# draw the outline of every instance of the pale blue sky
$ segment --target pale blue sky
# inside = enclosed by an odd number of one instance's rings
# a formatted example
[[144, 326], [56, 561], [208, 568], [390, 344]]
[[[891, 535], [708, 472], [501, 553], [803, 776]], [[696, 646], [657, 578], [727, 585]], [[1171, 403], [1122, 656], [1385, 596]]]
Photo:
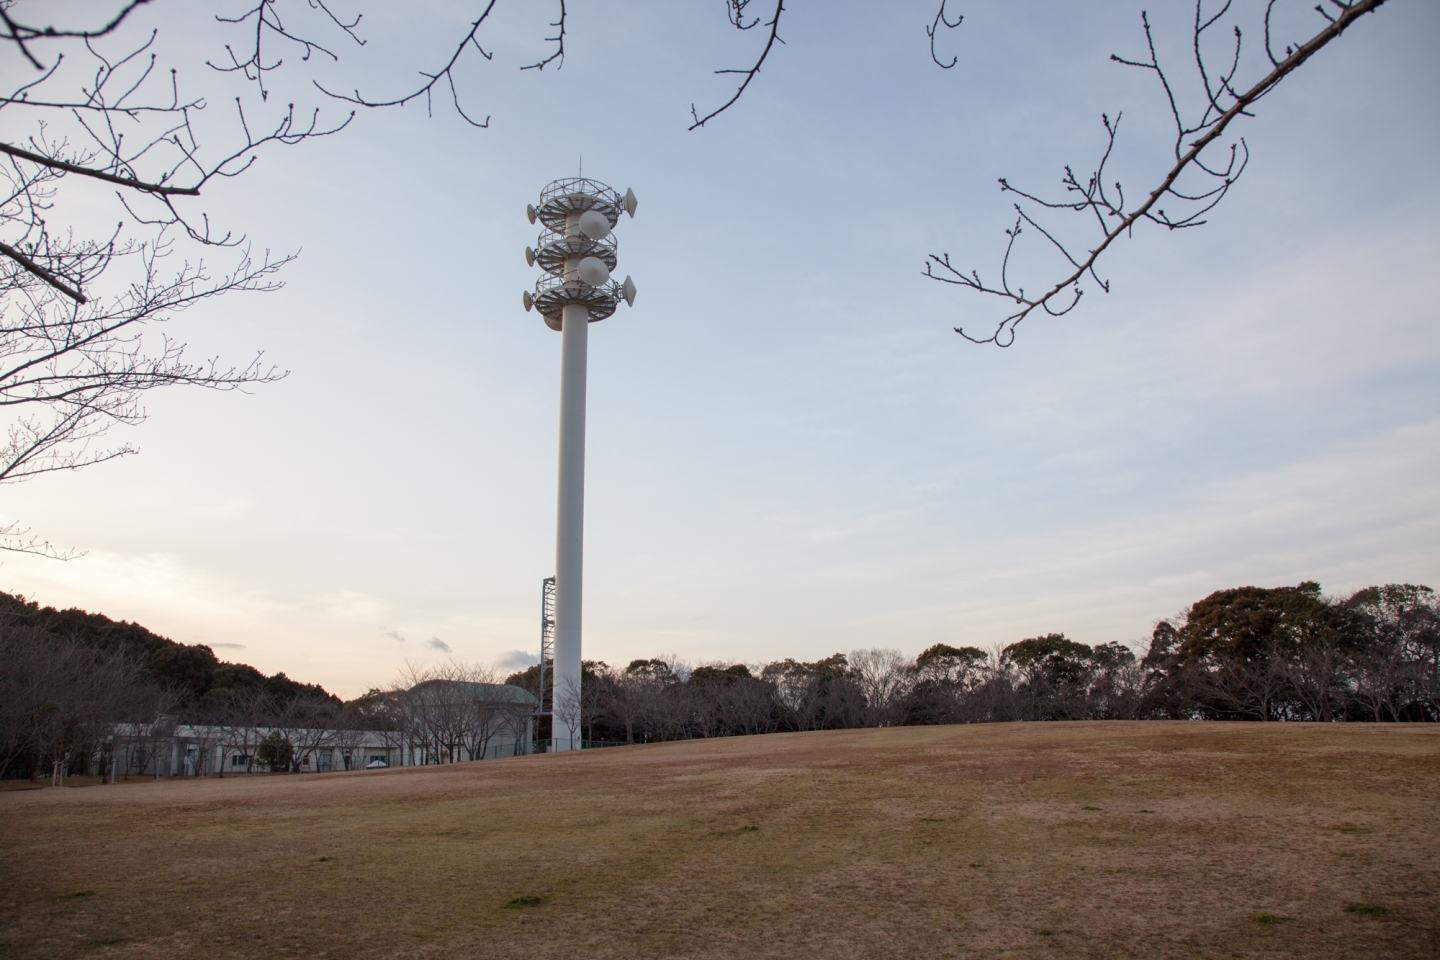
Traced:
[[[971, 346], [949, 331], [1001, 317], [995, 306], [919, 275], [930, 251], [993, 272], [1011, 212], [995, 178], [1048, 189], [1066, 162], [1089, 163], [1099, 143], [1099, 112], [1126, 111], [1123, 171], [1137, 193], [1164, 164], [1157, 89], [1107, 56], [1140, 51], [1139, 3], [974, 2], [946, 44], [961, 60], [949, 73], [931, 65], [923, 32], [932, 4], [793, 1], [781, 48], [739, 105], [701, 131], [686, 132], [689, 105], [723, 101], [730, 81], [708, 71], [742, 64], [760, 38], [731, 32], [719, 3], [573, 2], [565, 69], [518, 72], [544, 52], [546, 4], [503, 5], [484, 41], [496, 58], [466, 74], [468, 104], [493, 118], [485, 131], [415, 108], [363, 115], [341, 138], [268, 153], [249, 175], [210, 191], [205, 208], [276, 251], [304, 250], [279, 294], [220, 301], [173, 324], [199, 353], [241, 358], [257, 347], [293, 374], [253, 395], [151, 394], [137, 458], [5, 489], [0, 512], [89, 555], [67, 563], [7, 556], [0, 581], [46, 604], [85, 606], [350, 695], [391, 678], [402, 660], [435, 658], [434, 637], [465, 659], [514, 661], [537, 648], [539, 583], [552, 567], [559, 339], [519, 302], [535, 275], [520, 255], [535, 233], [523, 212], [547, 180], [584, 172], [640, 196], [639, 214], [619, 227], [621, 267], [640, 287], [636, 306], [591, 329], [585, 656], [618, 663], [663, 652], [694, 661], [817, 657], [865, 646], [992, 645], [1055, 630], [1087, 643], [1142, 641], [1156, 620], [1221, 587], [1317, 580], [1334, 593], [1388, 580], [1440, 584], [1440, 203], [1435, 157], [1440, 155], [1440, 9], [1419, 0], [1393, 0], [1286, 82], [1243, 127], [1253, 164], [1207, 227], [1177, 235], [1146, 228], [1115, 248], [1102, 270], [1114, 283], [1063, 320], [1031, 318], [1011, 350]], [[373, 44], [343, 64], [375, 95], [401, 88], [401, 72], [431, 64], [470, 8], [439, 1], [411, 8], [420, 27], [365, 20]], [[192, 43], [208, 36], [199, 21], [175, 28]]]

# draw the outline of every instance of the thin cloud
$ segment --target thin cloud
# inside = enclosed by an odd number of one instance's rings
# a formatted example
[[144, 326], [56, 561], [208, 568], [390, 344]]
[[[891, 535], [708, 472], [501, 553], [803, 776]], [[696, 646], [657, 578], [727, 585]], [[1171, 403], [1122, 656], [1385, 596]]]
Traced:
[[433, 637], [424, 645], [430, 649], [438, 650], [445, 653], [452, 653], [452, 648], [446, 642], [437, 637]]
[[499, 655], [495, 661], [495, 665], [498, 670], [513, 672], [522, 670], [539, 662], [539, 654], [521, 650], [510, 650]]
[[406, 642], [406, 638], [397, 631], [393, 629], [382, 630], [383, 635], [388, 637], [402, 644]]
[[247, 649], [247, 645], [238, 643], [225, 642], [223, 643], [212, 643], [207, 645], [214, 649], [231, 649], [240, 650]]

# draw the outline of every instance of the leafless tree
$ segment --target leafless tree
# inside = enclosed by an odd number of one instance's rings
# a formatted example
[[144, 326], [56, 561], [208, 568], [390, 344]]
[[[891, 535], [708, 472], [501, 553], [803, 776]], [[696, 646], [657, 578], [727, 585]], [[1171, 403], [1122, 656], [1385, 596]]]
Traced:
[[[187, 775], [202, 776], [214, 771], [209, 769], [218, 747], [223, 747], [225, 730], [222, 726], [206, 722], [200, 722], [192, 715], [188, 724], [191, 738], [196, 749], [193, 768], [184, 771]], [[220, 773], [223, 774], [223, 756], [218, 763]]]
[[751, 667], [749, 677], [741, 678], [727, 688], [726, 692], [729, 726], [728, 732], [732, 735], [751, 735], [773, 733], [779, 729], [780, 719], [774, 687], [760, 676], [763, 668]]
[[1190, 664], [1185, 674], [1186, 690], [1191, 700], [1205, 705], [1220, 716], [1265, 721], [1289, 719], [1283, 712], [1289, 690], [1289, 645], [1284, 638], [1273, 637], [1266, 640], [1262, 648], [1247, 656], [1222, 656], [1212, 652]]
[[622, 671], [599, 670], [596, 680], [602, 691], [597, 705], [602, 713], [625, 729], [627, 742], [680, 739], [693, 735], [697, 722], [697, 712], [702, 706], [698, 691], [689, 687], [686, 681], [692, 675], [689, 666], [671, 657], [659, 657], [633, 661]]
[[497, 672], [492, 667], [453, 660], [439, 665], [406, 664], [391, 696], [398, 709], [398, 723], [412, 745], [423, 745], [422, 760], [428, 762], [451, 763], [464, 759], [481, 759], [486, 755], [493, 740], [507, 731], [528, 729], [531, 706], [505, 700], [493, 688], [499, 686]]
[[763, 665], [732, 664], [715, 670], [709, 682], [697, 686], [697, 680], [703, 677], [700, 670], [695, 671], [687, 682], [687, 692], [699, 701], [695, 708], [696, 712], [705, 711], [711, 715], [711, 735], [727, 736], [750, 735], [775, 732], [782, 722], [781, 711], [774, 685], [762, 676]]
[[768, 664], [762, 670], [761, 677], [773, 685], [777, 699], [783, 706], [788, 726], [799, 731], [864, 726], [867, 714], [865, 697], [844, 654], [836, 654], [819, 661], [804, 663], [788, 659]]
[[334, 744], [336, 706], [333, 701], [317, 696], [299, 696], [279, 705], [276, 711], [274, 729], [291, 747], [291, 771], [297, 773], [308, 766], [313, 773], [319, 769], [319, 754]]
[[164, 756], [174, 741], [174, 734], [178, 719], [175, 711], [182, 699], [173, 691], [162, 688], [154, 688], [141, 697], [136, 721], [128, 725], [133, 734], [131, 741], [131, 762], [129, 766], [138, 775], [144, 775], [148, 771], [154, 780], [172, 774], [168, 757]]
[[[1253, 115], [1256, 104], [1303, 64], [1386, 0], [1324, 0], [1315, 7], [1323, 23], [1306, 41], [1280, 45], [1276, 15], [1282, 0], [1196, 0], [1192, 27], [1193, 93], [1187, 94], [1178, 75], [1162, 64], [1148, 12], [1140, 15], [1146, 50], [1140, 57], [1112, 55], [1113, 61], [1151, 74], [1160, 87], [1173, 122], [1172, 164], [1138, 192], [1110, 179], [1122, 114], [1101, 116], [1106, 141], [1098, 161], [1087, 175], [1065, 165], [1059, 197], [1045, 197], [1000, 179], [1001, 190], [1018, 198], [997, 274], [990, 279], [952, 265], [949, 254], [930, 255], [924, 268], [928, 277], [1009, 302], [1011, 311], [985, 336], [973, 336], [958, 326], [955, 331], [975, 343], [1013, 344], [1017, 326], [1035, 310], [1061, 317], [1076, 307], [1087, 287], [1108, 292], [1110, 284], [1098, 271], [1098, 260], [1115, 242], [1147, 224], [1171, 230], [1200, 226], [1245, 170], [1249, 155], [1244, 138], [1226, 139], [1233, 122]], [[1026, 233], [1034, 233], [1059, 265], [1058, 274], [1029, 287], [1017, 277], [1018, 242]], [[1247, 60], [1242, 57], [1242, 18], [1249, 10], [1262, 35], [1264, 65], [1259, 76], [1242, 76]], [[954, 67], [933, 54], [935, 29], [960, 25], [947, 19], [943, 0], [931, 33], [932, 56], [942, 68]], [[1092, 240], [1069, 239], [1088, 224]], [[1079, 217], [1074, 225], [1060, 213]]]
[[912, 662], [897, 650], [875, 648], [852, 651], [847, 658], [852, 672], [864, 697], [867, 726], [887, 726], [896, 724], [903, 714], [903, 699], [909, 691], [913, 677]]
[[441, 763], [454, 762], [463, 743], [467, 697], [448, 682], [441, 669], [407, 662], [396, 687], [405, 715], [405, 724], [414, 746], [420, 746], [421, 763]]
[[601, 674], [600, 699], [599, 705], [604, 714], [624, 728], [627, 743], [636, 743], [636, 731], [643, 731], [643, 720], [647, 714], [649, 697], [646, 683], [642, 678], [628, 671], [606, 670]]
[[250, 690], [235, 693], [228, 697], [219, 712], [228, 734], [229, 746], [237, 747], [242, 753], [246, 776], [254, 772], [257, 752], [260, 744], [268, 733], [266, 726], [274, 721], [275, 707], [263, 690]]
[[399, 693], [393, 690], [380, 692], [373, 705], [364, 715], [364, 722], [367, 729], [378, 732], [387, 748], [395, 750], [400, 759], [400, 763], [404, 764], [404, 751], [406, 744], [412, 742], [408, 729], [406, 715]]
[[340, 752], [344, 770], [358, 769], [364, 766], [360, 748], [371, 725], [369, 718], [356, 709], [353, 703], [348, 703], [334, 716], [332, 738], [332, 744]]
[[528, 707], [517, 708], [515, 703], [503, 700], [484, 689], [499, 686], [499, 678], [495, 669], [486, 665], [457, 663], [452, 666], [449, 676], [455, 682], [466, 685], [469, 700], [464, 709], [462, 724], [463, 745], [470, 760], [483, 759], [489, 750], [492, 740], [515, 727], [515, 715], [522, 710], [528, 713]]
[[582, 742], [584, 719], [582, 708], [582, 683], [572, 676], [566, 676], [560, 679], [560, 686], [557, 688], [554, 707], [552, 737], [557, 740], [564, 739], [572, 748]]
[[[262, 82], [258, 101], [237, 97], [227, 123], [204, 96], [182, 92], [195, 78], [163, 63], [155, 29], [131, 28], [145, 0], [130, 0], [74, 14], [97, 17], [93, 26], [66, 28], [47, 19], [67, 15], [50, 4], [6, 3], [0, 34], [33, 70], [0, 95], [0, 111], [11, 134], [0, 145], [0, 407], [7, 415], [0, 447], [0, 484], [83, 468], [136, 452], [130, 443], [107, 445], [101, 440], [113, 426], [137, 424], [146, 417], [141, 399], [148, 390], [177, 385], [236, 391], [284, 376], [259, 355], [236, 366], [187, 356], [185, 345], [159, 327], [180, 313], [223, 294], [275, 290], [277, 271], [293, 258], [252, 255], [246, 238], [217, 227], [196, 204], [203, 189], [247, 171], [261, 151], [337, 132], [350, 122], [347, 116], [325, 125], [316, 110], [304, 117], [294, 108], [267, 104]], [[64, 558], [72, 556], [14, 524], [0, 530], [0, 548]], [[109, 230], [92, 232], [93, 214], [109, 193], [119, 218]], [[206, 249], [231, 261], [218, 271], [207, 262]], [[270, 70], [260, 51], [261, 30], [254, 63]], [[261, 17], [274, 3], [260, 2]]]
[[1440, 652], [1440, 602], [1431, 588], [1406, 584], [1393, 584], [1382, 587], [1371, 587], [1358, 591], [1343, 603], [1344, 608], [1361, 616], [1368, 627], [1363, 641], [1351, 655], [1352, 685], [1349, 697], [1376, 720], [1400, 720], [1407, 708], [1424, 704], [1432, 718], [1440, 718], [1440, 706], [1437, 702], [1434, 679]]
[[1147, 674], [1142, 665], [1132, 657], [1130, 661], [1107, 668], [1100, 673], [1090, 687], [1090, 697], [1093, 715], [1097, 719], [1124, 720], [1141, 719], [1145, 717], [1145, 702], [1147, 690]]
[[1319, 722], [1331, 722], [1343, 713], [1347, 699], [1347, 687], [1351, 682], [1354, 647], [1353, 639], [1340, 629], [1321, 629], [1311, 636], [1302, 637], [1291, 655], [1282, 660], [1282, 672], [1297, 700], [1309, 718]]
[[139, 662], [125, 651], [103, 651], [44, 632], [31, 616], [0, 615], [0, 769], [28, 765], [33, 775], [42, 763], [54, 775], [87, 771], [91, 757], [106, 743], [116, 722], [133, 718], [135, 709], [152, 691], [141, 679]]

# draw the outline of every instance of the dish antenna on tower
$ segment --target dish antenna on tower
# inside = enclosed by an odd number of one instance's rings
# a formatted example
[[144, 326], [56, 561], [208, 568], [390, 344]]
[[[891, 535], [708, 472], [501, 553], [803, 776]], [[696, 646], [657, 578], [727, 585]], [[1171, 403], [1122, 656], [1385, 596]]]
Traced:
[[632, 307], [637, 290], [628, 275], [621, 284], [610, 278], [617, 265], [617, 246], [613, 233], [622, 211], [633, 217], [638, 201], [628, 188], [623, 197], [611, 187], [584, 177], [553, 181], [541, 191], [539, 206], [527, 205], [527, 219], [544, 225], [536, 246], [525, 250], [527, 265], [539, 264], [545, 273], [521, 299], [526, 310], [538, 310], [548, 327], [562, 333], [559, 465], [554, 610], [554, 644], [552, 742], [555, 751], [580, 748], [581, 636], [582, 612], [584, 473], [588, 325], [611, 316], [621, 301]]

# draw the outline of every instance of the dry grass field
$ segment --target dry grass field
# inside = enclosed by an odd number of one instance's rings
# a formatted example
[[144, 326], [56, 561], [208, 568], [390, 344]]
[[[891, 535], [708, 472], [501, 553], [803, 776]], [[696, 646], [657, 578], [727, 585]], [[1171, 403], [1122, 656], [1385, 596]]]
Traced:
[[1131, 723], [1054, 723], [843, 731], [675, 743], [432, 768], [0, 792], [0, 955], [10, 958], [644, 958], [1135, 957], [1436, 958], [1440, 949], [1440, 728], [1429, 726]]

